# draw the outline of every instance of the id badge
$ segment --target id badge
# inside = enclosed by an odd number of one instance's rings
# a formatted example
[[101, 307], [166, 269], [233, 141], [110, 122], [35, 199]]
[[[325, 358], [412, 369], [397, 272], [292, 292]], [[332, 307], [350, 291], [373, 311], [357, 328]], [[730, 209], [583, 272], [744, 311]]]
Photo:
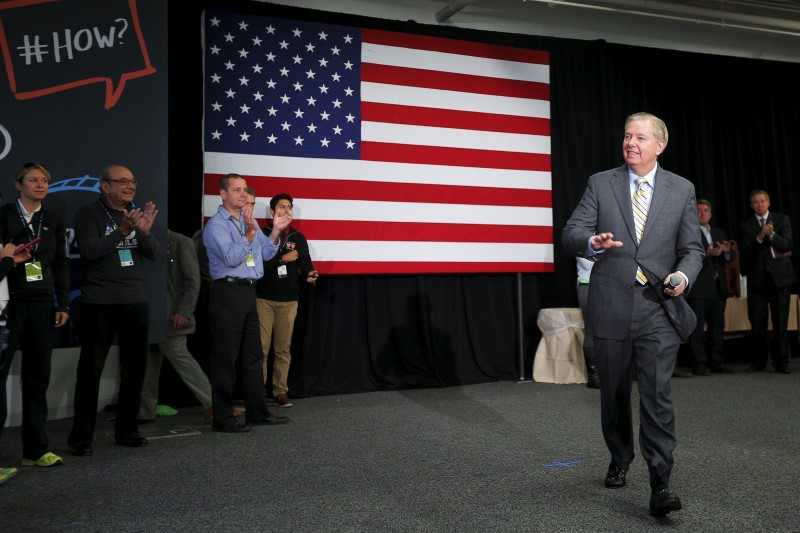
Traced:
[[277, 271], [278, 277], [281, 278], [286, 278], [288, 275], [287, 265], [283, 264], [283, 265], [278, 266]]
[[37, 281], [43, 279], [41, 261], [35, 261], [33, 262], [25, 263], [25, 267], [26, 281]]
[[131, 251], [128, 249], [122, 249], [118, 250], [119, 257], [121, 266], [124, 267], [133, 266], [134, 264]]
[[255, 260], [253, 255], [251, 254], [250, 254], [246, 256], [245, 263], [247, 267], [255, 267]]

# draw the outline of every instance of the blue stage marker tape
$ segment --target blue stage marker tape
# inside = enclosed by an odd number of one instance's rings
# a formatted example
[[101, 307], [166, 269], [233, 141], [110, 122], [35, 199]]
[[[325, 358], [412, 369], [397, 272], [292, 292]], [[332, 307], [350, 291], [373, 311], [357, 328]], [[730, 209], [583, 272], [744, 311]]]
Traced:
[[581, 461], [557, 461], [555, 462], [541, 465], [545, 467], [570, 468], [576, 465], [581, 464]]

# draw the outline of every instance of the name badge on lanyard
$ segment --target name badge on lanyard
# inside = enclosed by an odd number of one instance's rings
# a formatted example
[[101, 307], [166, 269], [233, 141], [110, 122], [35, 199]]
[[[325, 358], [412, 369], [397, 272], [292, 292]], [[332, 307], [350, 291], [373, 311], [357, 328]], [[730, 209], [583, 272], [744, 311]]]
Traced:
[[43, 279], [41, 261], [32, 261], [34, 262], [25, 263], [25, 267], [26, 281], [30, 282], [34, 281], [38, 281]]
[[133, 266], [134, 264], [131, 251], [130, 249], [117, 249], [120, 261], [120, 265], [123, 267]]
[[245, 263], [247, 267], [254, 268], [256, 264], [255, 261], [254, 255], [251, 253], [246, 256]]

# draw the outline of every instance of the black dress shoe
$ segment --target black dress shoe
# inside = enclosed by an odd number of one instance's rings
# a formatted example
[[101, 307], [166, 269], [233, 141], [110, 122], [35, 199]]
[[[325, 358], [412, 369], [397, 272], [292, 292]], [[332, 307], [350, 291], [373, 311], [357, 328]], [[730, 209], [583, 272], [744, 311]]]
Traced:
[[605, 478], [605, 488], [621, 488], [626, 486], [626, 470], [613, 464], [609, 466], [607, 474]]
[[236, 422], [232, 424], [222, 424], [215, 421], [212, 424], [212, 430], [215, 431], [229, 433], [245, 433], [250, 432], [251, 428], [247, 425]]
[[776, 368], [775, 371], [776, 373], [785, 374], [790, 374], [791, 372], [792, 371], [787, 368], [783, 367], [784, 368]]
[[93, 454], [92, 444], [88, 441], [82, 441], [78, 442], [69, 444], [69, 451], [71, 455], [76, 456], [88, 456]]
[[663, 517], [673, 511], [678, 511], [683, 507], [680, 498], [675, 494], [665, 489], [662, 490], [651, 495], [649, 506], [649, 514], [656, 517]]
[[746, 370], [746, 372], [752, 373], [753, 372], [759, 372], [764, 370], [766, 366], [756, 365], [750, 365]]
[[258, 426], [265, 425], [281, 425], [289, 423], [289, 418], [284, 416], [277, 416], [271, 415], [266, 418], [260, 420], [252, 421], [248, 421], [249, 424]]
[[130, 447], [142, 447], [148, 445], [148, 440], [137, 432], [126, 435], [122, 437], [116, 438], [116, 444], [123, 446]]
[[736, 373], [736, 371], [732, 368], [724, 365], [722, 366], [713, 367], [712, 370], [713, 373], [732, 374]]

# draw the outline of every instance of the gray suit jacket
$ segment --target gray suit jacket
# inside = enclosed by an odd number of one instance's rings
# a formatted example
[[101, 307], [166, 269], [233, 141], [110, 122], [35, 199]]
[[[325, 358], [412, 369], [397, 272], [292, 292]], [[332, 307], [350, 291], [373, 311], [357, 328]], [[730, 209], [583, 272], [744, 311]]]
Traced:
[[187, 326], [177, 332], [169, 323], [167, 332], [168, 336], [187, 335], [194, 332], [196, 325], [194, 313], [200, 290], [200, 274], [195, 246], [192, 239], [168, 229], [168, 246], [167, 250], [168, 262], [168, 318], [174, 314], [179, 314], [188, 318]]
[[[701, 242], [694, 186], [684, 178], [658, 167], [655, 177], [655, 186], [641, 243], [636, 243], [627, 165], [590, 176], [584, 195], [562, 231], [561, 241], [565, 250], [577, 256], [595, 260], [589, 294], [589, 316], [598, 337], [620, 340], [627, 335], [632, 318], [635, 278], [638, 264], [658, 276], [661, 281], [670, 273], [679, 270], [688, 276], [690, 288], [701, 268], [705, 252]], [[596, 256], [589, 256], [588, 240], [594, 233], [611, 232], [624, 246], [609, 249]]]

